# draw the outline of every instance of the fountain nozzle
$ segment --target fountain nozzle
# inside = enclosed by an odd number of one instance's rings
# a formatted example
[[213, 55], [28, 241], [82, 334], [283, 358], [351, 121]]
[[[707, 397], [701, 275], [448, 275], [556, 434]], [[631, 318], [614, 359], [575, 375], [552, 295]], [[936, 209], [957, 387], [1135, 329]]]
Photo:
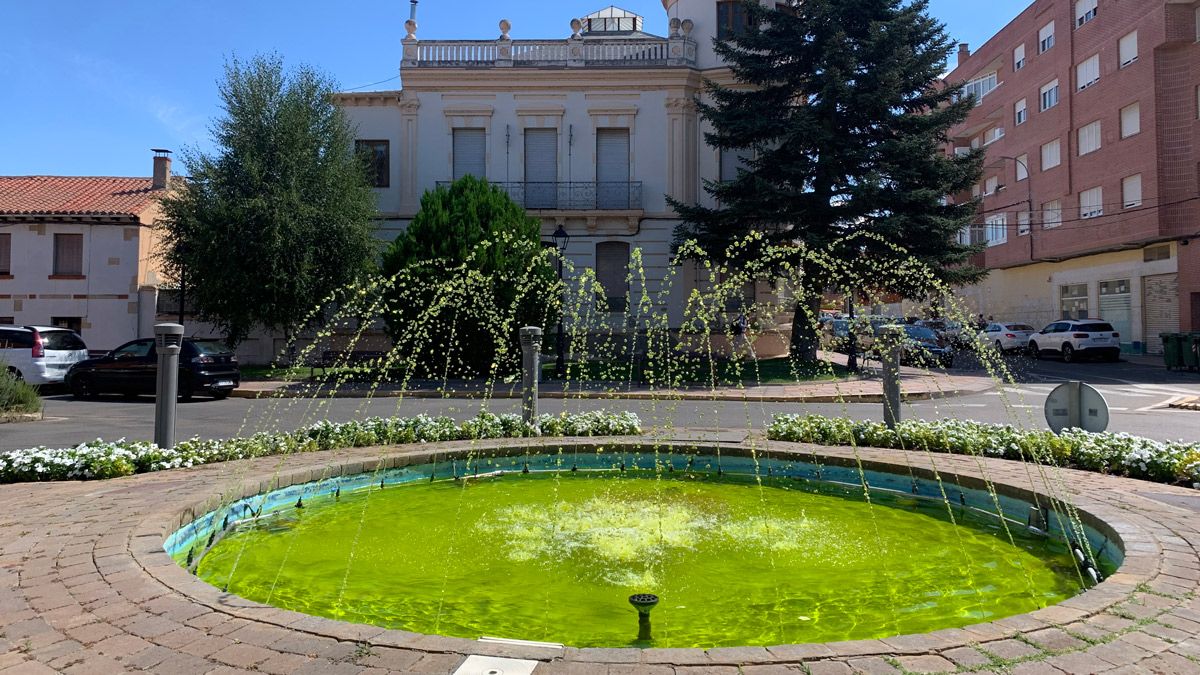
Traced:
[[628, 599], [629, 603], [637, 610], [639, 619], [639, 629], [637, 641], [642, 642], [648, 642], [652, 641], [650, 614], [651, 610], [659, 603], [659, 599], [657, 595], [651, 594], [633, 594]]

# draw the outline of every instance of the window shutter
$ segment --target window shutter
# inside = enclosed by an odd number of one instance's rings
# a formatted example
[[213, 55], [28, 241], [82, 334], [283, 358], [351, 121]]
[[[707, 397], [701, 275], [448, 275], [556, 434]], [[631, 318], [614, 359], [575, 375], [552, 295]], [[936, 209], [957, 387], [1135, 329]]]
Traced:
[[1134, 208], [1142, 205], [1142, 178], [1141, 174], [1126, 177], [1122, 182], [1123, 194], [1123, 206], [1126, 208]]
[[1025, 45], [1021, 44], [1014, 49], [1013, 56], [1013, 69], [1014, 71], [1022, 69], [1025, 64]]
[[1062, 222], [1062, 209], [1060, 200], [1055, 200], [1043, 204], [1043, 229], [1051, 229], [1060, 226]]
[[1098, 217], [1103, 214], [1103, 203], [1102, 188], [1098, 187], [1080, 192], [1080, 218], [1086, 218]]
[[1140, 103], [1135, 103], [1121, 110], [1120, 115], [1121, 137], [1125, 138], [1140, 132]]
[[1076, 19], [1076, 26], [1079, 27], [1086, 23], [1096, 16], [1098, 3], [1098, 0], [1079, 0], [1075, 3]]
[[1039, 30], [1039, 53], [1044, 52], [1054, 46], [1055, 26], [1055, 22], [1052, 21]]
[[1043, 171], [1055, 167], [1059, 165], [1061, 161], [1060, 150], [1060, 141], [1057, 139], [1042, 146], [1041, 151], [1041, 162]]
[[603, 288], [602, 294], [607, 304], [607, 310], [613, 312], [623, 312], [626, 308], [629, 289], [628, 278], [628, 269], [630, 254], [630, 246], [628, 242], [601, 242], [596, 245], [596, 279]]
[[739, 170], [747, 170], [748, 166], [742, 151], [729, 149], [720, 150], [720, 180], [724, 182], [735, 180]]
[[1094, 55], [1082, 63], [1077, 66], [1077, 89], [1082, 90], [1096, 83], [1100, 79], [1099, 55]]
[[558, 179], [558, 129], [526, 129], [524, 133], [525, 155], [525, 207], [533, 209], [548, 209], [557, 207]]
[[1078, 135], [1079, 155], [1085, 155], [1100, 149], [1101, 145], [1101, 125], [1100, 121], [1096, 121], [1079, 129]]
[[1135, 31], [1121, 38], [1119, 42], [1119, 57], [1121, 68], [1134, 63], [1138, 58], [1138, 33]]
[[597, 191], [598, 208], [629, 208], [630, 154], [629, 130], [624, 128], [597, 129], [597, 162], [596, 169]]
[[11, 274], [11, 233], [0, 233], [0, 274], [6, 275]]
[[1026, 99], [1021, 99], [1016, 103], [1014, 108], [1015, 112], [1015, 125], [1021, 125], [1027, 121], [1027, 103]]
[[54, 274], [64, 276], [78, 276], [83, 274], [82, 253], [83, 236], [79, 234], [54, 234], [54, 256]]
[[1029, 158], [1027, 154], [1023, 154], [1016, 158], [1016, 181], [1022, 181], [1029, 178]]
[[453, 130], [453, 165], [454, 179], [457, 180], [467, 175], [471, 175], [481, 179], [486, 179], [486, 131], [481, 128], [462, 128]]

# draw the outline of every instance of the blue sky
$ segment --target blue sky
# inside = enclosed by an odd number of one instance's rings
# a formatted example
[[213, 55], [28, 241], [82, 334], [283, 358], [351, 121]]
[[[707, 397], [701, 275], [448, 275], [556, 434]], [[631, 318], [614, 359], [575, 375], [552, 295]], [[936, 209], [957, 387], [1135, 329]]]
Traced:
[[[6, 2], [0, 38], [0, 175], [44, 174], [149, 176], [152, 148], [208, 147], [207, 122], [218, 113], [216, 86], [226, 56], [276, 51], [290, 63], [307, 62], [325, 71], [348, 89], [385, 81], [367, 89], [397, 88], [398, 58], [410, 4], [404, 0], [359, 0], [344, 3], [310, 0], [204, 0], [198, 3], [161, 0]], [[562, 0], [500, 4], [475, 0], [423, 0], [419, 7], [420, 36], [425, 39], [452, 38], [490, 39], [498, 35], [497, 23], [503, 16], [513, 23], [513, 38], [567, 37], [570, 19], [609, 5], [611, 0]], [[956, 40], [980, 45], [1027, 6], [1027, 0], [932, 0], [932, 10]], [[660, 0], [623, 0], [617, 4], [646, 17], [648, 31], [664, 35], [666, 20]]]

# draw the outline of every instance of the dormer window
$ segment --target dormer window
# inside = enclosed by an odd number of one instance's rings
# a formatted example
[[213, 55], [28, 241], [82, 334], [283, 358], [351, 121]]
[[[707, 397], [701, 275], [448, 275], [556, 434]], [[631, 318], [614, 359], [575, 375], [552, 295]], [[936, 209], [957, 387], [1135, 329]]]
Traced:
[[744, 3], [740, 0], [722, 0], [717, 3], [717, 38], [723, 40], [735, 37], [743, 33], [748, 25], [748, 17], [746, 16]]

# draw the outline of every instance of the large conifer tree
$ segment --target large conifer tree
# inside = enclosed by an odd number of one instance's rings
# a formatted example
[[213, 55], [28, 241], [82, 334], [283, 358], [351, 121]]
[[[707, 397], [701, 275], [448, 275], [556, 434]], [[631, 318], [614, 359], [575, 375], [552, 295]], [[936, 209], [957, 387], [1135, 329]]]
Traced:
[[[695, 239], [710, 255], [734, 257], [755, 254], [753, 247], [730, 247], [754, 230], [763, 233], [765, 242], [823, 252], [860, 271], [895, 268], [895, 262], [915, 258], [927, 264], [934, 276], [875, 277], [885, 288], [870, 289], [919, 296], [930, 291], [933, 278], [953, 284], [977, 281], [985, 272], [966, 264], [974, 248], [957, 243], [957, 234], [974, 220], [976, 203], [944, 203], [944, 197], [968, 190], [980, 176], [981, 152], [954, 158], [945, 154], [948, 129], [964, 120], [974, 103], [940, 80], [952, 43], [941, 24], [928, 14], [926, 0], [792, 0], [770, 9], [750, 0], [746, 5], [747, 26], [732, 38], [715, 42], [716, 51], [730, 66], [736, 85], [706, 84], [710, 102], [699, 102], [700, 114], [713, 128], [705, 137], [710, 146], [742, 155], [745, 165], [732, 180], [706, 182], [705, 189], [720, 205], [715, 208], [672, 202], [685, 222], [676, 232], [677, 240]], [[804, 276], [792, 329], [792, 359], [814, 361], [816, 348], [814, 311], [827, 287], [846, 282], [832, 277], [827, 268], [808, 264], [797, 254]]]

